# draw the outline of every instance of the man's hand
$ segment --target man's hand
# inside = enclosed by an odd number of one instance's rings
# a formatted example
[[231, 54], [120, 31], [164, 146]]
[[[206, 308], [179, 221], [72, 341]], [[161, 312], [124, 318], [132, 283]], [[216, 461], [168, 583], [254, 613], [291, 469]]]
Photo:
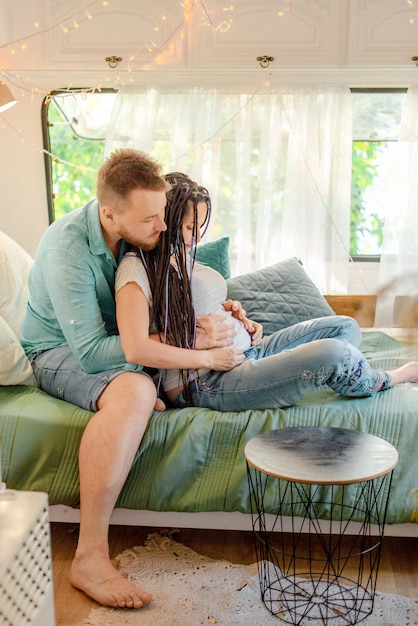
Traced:
[[197, 325], [196, 332], [196, 349], [206, 349], [226, 347], [233, 345], [233, 338], [236, 331], [233, 323], [228, 320], [228, 316], [221, 314], [212, 314], [210, 315], [198, 317], [196, 321]]

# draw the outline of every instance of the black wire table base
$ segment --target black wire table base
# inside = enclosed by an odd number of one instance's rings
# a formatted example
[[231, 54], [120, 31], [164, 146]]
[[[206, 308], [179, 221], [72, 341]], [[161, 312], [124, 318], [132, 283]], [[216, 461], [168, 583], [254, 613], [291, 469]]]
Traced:
[[[340, 626], [357, 624], [372, 613], [383, 537], [388, 495], [393, 472], [353, 485], [317, 485], [284, 481], [265, 474], [247, 465], [247, 472], [251, 497], [253, 527], [262, 601], [270, 613], [285, 623], [302, 626], [309, 624], [329, 624]], [[265, 501], [272, 502], [272, 492], [277, 506], [265, 510]]]
[[[315, 620], [320, 623], [345, 624], [357, 624], [371, 613], [373, 609], [373, 598], [367, 590], [358, 586], [354, 587], [344, 586], [343, 581], [352, 586], [352, 581], [345, 581], [341, 576], [333, 583], [321, 580], [282, 577], [273, 582], [264, 590], [263, 601], [271, 613], [286, 623], [295, 624], [305, 624]], [[305, 574], [301, 576], [309, 576], [309, 573]]]

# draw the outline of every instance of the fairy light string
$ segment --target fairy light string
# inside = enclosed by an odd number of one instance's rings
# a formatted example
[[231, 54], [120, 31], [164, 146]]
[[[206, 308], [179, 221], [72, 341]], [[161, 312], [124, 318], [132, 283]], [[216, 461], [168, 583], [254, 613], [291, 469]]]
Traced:
[[70, 17], [61, 19], [58, 23], [51, 24], [51, 26], [40, 29], [40, 22], [36, 21], [34, 24], [35, 32], [10, 41], [4, 44], [0, 45], [0, 50], [7, 48], [11, 48], [12, 55], [14, 52], [12, 47], [24, 41], [23, 49], [27, 49], [26, 42], [52, 31], [59, 27], [66, 32], [68, 32], [68, 27], [63, 27], [63, 22], [72, 21], [72, 29], [78, 28], [78, 23], [75, 19], [83, 13], [87, 16], [88, 19], [92, 19], [92, 15], [89, 13], [89, 9], [93, 6], [99, 3], [104, 4], [101, 0], [93, 0], [87, 7], [78, 10], [73, 14]]
[[[161, 64], [161, 55], [166, 54], [169, 46], [175, 42], [176, 38], [182, 36], [187, 21], [191, 19], [193, 12], [200, 8], [202, 15], [200, 22], [202, 26], [225, 32], [232, 27], [233, 4], [230, 3], [218, 10], [223, 19], [217, 24], [213, 11], [204, 0], [186, 0], [171, 5], [160, 18], [160, 22], [155, 24], [153, 32], [159, 32], [163, 24], [167, 23], [168, 17], [172, 18], [179, 6], [183, 8], [181, 17], [165, 39], [158, 45], [150, 38], [144, 43], [129, 57], [126, 69], [111, 70], [99, 84], [81, 89], [73, 89], [70, 84], [62, 93], [92, 93], [110, 85], [123, 86], [129, 74], [135, 70], [144, 69], [154, 63]], [[74, 8], [73, 13], [67, 12], [48, 27], [41, 28], [39, 22], [34, 23], [35, 32], [0, 45], [0, 52], [9, 49], [12, 55], [15, 47], [21, 44], [21, 50], [26, 54], [31, 52], [29, 42], [58, 28], [65, 33], [80, 27], [79, 20], [84, 17], [91, 22], [97, 16], [99, 4], [101, 11], [112, 6], [112, 2], [104, 0], [93, 0], [82, 8]], [[263, 86], [268, 87], [269, 83], [265, 81], [263, 75], [263, 79], [248, 96], [245, 102], [230, 118], [225, 121], [208, 137], [183, 154], [168, 162], [167, 166], [179, 159], [198, 151], [218, 137], [221, 141], [223, 133], [234, 123], [255, 98]], [[31, 98], [43, 97], [47, 104], [53, 96], [43, 88], [29, 84], [31, 79], [0, 65], [0, 77], [5, 77], [13, 87], [30, 94]], [[54, 162], [76, 170], [95, 172], [95, 168], [73, 163], [58, 157], [44, 148], [33, 145], [34, 149], [51, 158]], [[316, 184], [314, 175], [307, 166], [308, 172], [315, 186], [335, 232], [339, 236], [338, 229], [322, 195]], [[21, 130], [13, 127], [1, 114], [2, 124], [16, 133], [24, 143], [25, 138]], [[406, 0], [411, 9], [416, 13], [416, 8], [412, 0]], [[291, 0], [286, 0], [287, 12], [290, 12]], [[279, 11], [278, 14], [281, 18], [285, 12]], [[348, 259], [350, 254], [345, 250]], [[114, 0], [113, 6], [118, 6]]]
[[[204, 0], [186, 0], [182, 2], [174, 2], [160, 18], [160, 23], [155, 24], [153, 31], [157, 32], [161, 30], [161, 24], [167, 22], [167, 16], [176, 12], [176, 7], [182, 7], [182, 18], [161, 44], [156, 44], [154, 40], [150, 38], [129, 56], [127, 69], [120, 72], [129, 73], [135, 70], [145, 69], [154, 63], [161, 64], [162, 55], [167, 52], [167, 48], [175, 39], [178, 34], [182, 34], [182, 29], [198, 6], [202, 8], [204, 16], [209, 17], [209, 11]], [[50, 27], [40, 28], [40, 21], [34, 23], [35, 32], [0, 45], [0, 50], [10, 49], [10, 54], [16, 54], [15, 46], [21, 42], [21, 50], [26, 53], [30, 52], [29, 42], [34, 38], [44, 35], [59, 28], [65, 33], [80, 27], [78, 20], [84, 14], [90, 22], [96, 16], [92, 10], [97, 5], [106, 8], [117, 7], [116, 0], [113, 3], [107, 0], [92, 0], [87, 7], [76, 9], [74, 13], [64, 17], [53, 23]], [[30, 77], [24, 78], [19, 74], [8, 68], [3, 63], [0, 67], [0, 75], [5, 77], [15, 87], [31, 93], [42, 94], [44, 88], [27, 85]], [[104, 84], [125, 85], [124, 81], [120, 75], [111, 71], [100, 84], [91, 87], [86, 91], [99, 90]], [[203, 27], [209, 26], [215, 30], [222, 30], [224, 21], [217, 27], [211, 18], [205, 21], [201, 20]], [[221, 11], [233, 12], [233, 4], [222, 8]], [[228, 18], [228, 29], [232, 23], [232, 18]]]
[[[150, 65], [158, 57], [166, 51], [170, 43], [179, 35], [199, 3], [206, 19], [204, 26], [210, 25], [214, 30], [224, 30], [225, 19], [217, 26], [210, 16], [210, 12], [204, 0], [185, 0], [184, 2], [172, 3], [171, 8], [171, 13], [175, 12], [176, 5], [183, 8], [182, 18], [162, 43], [158, 46], [150, 39], [129, 57], [127, 70], [120, 70], [125, 74]], [[84, 14], [89, 20], [94, 19], [93, 8], [99, 5], [108, 8], [113, 4], [107, 0], [94, 0], [85, 7], [77, 9], [72, 13], [67, 13], [48, 27], [40, 28], [40, 21], [35, 22], [35, 32], [12, 40], [0, 46], [0, 50], [9, 48], [13, 54], [13, 49], [18, 44], [23, 42], [22, 47], [26, 53], [30, 48], [26, 42], [59, 28], [66, 32], [79, 27], [77, 20]], [[4, 66], [0, 66], [0, 76], [4, 77], [13, 86], [23, 92], [29, 93], [33, 100], [35, 96], [43, 98], [46, 106], [55, 95], [47, 92], [41, 87], [29, 85], [30, 77], [25, 78], [19, 73], [14, 72]], [[115, 75], [113, 70], [101, 83], [87, 88], [73, 88], [71, 84], [61, 90], [63, 94], [71, 95], [75, 93], [87, 94], [101, 91], [104, 86], [114, 85], [125, 86], [125, 81], [119, 73]], [[73, 169], [79, 169], [85, 171], [95, 171], [95, 169], [70, 162], [62, 159], [44, 148], [34, 147], [34, 149], [50, 157], [54, 162], [59, 163]], [[220, 134], [222, 130], [232, 122], [252, 99], [259, 88], [243, 106], [210, 137], [191, 150], [199, 149]], [[21, 140], [25, 141], [23, 133], [0, 115], [3, 124], [20, 136]], [[221, 12], [232, 13], [234, 4], [230, 3], [226, 6], [221, 8]], [[161, 18], [162, 23], [166, 21], [170, 11], [170, 7]], [[232, 18], [228, 17], [228, 29], [232, 23]], [[157, 23], [153, 31], [158, 31], [160, 27]], [[146, 52], [146, 58], [137, 59]]]

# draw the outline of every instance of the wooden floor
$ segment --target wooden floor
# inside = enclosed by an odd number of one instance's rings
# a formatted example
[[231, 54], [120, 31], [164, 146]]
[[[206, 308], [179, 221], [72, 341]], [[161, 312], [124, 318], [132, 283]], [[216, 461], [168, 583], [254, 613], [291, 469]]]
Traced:
[[[77, 541], [77, 525], [58, 523], [51, 523], [51, 532], [56, 621], [56, 625], [73, 626], [82, 626], [83, 619], [87, 617], [91, 609], [98, 606], [95, 602], [91, 601], [82, 593], [72, 588], [68, 581], [68, 572]], [[378, 590], [410, 597], [418, 598], [418, 538], [400, 538], [386, 537], [384, 540], [377, 583]], [[256, 562], [252, 533], [243, 531], [222, 531], [187, 529], [181, 529], [172, 538], [188, 546], [199, 553], [215, 559], [224, 559], [234, 563], [249, 564]], [[109, 536], [111, 556], [115, 556], [127, 548], [142, 545], [148, 534], [159, 529], [143, 527], [111, 526]], [[143, 587], [146, 589], [146, 580]]]

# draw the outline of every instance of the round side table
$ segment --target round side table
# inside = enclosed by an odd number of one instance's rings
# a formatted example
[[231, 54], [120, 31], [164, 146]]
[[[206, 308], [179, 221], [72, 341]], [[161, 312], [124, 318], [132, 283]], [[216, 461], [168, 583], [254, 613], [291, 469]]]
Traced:
[[[245, 454], [252, 509], [253, 527], [262, 600], [269, 612], [285, 623], [303, 626], [315, 622], [337, 626], [358, 623], [372, 613], [392, 472], [398, 461], [398, 451], [388, 442], [370, 434], [348, 429], [325, 427], [290, 427], [259, 434], [245, 445]], [[353, 533], [353, 520], [358, 530]]]

